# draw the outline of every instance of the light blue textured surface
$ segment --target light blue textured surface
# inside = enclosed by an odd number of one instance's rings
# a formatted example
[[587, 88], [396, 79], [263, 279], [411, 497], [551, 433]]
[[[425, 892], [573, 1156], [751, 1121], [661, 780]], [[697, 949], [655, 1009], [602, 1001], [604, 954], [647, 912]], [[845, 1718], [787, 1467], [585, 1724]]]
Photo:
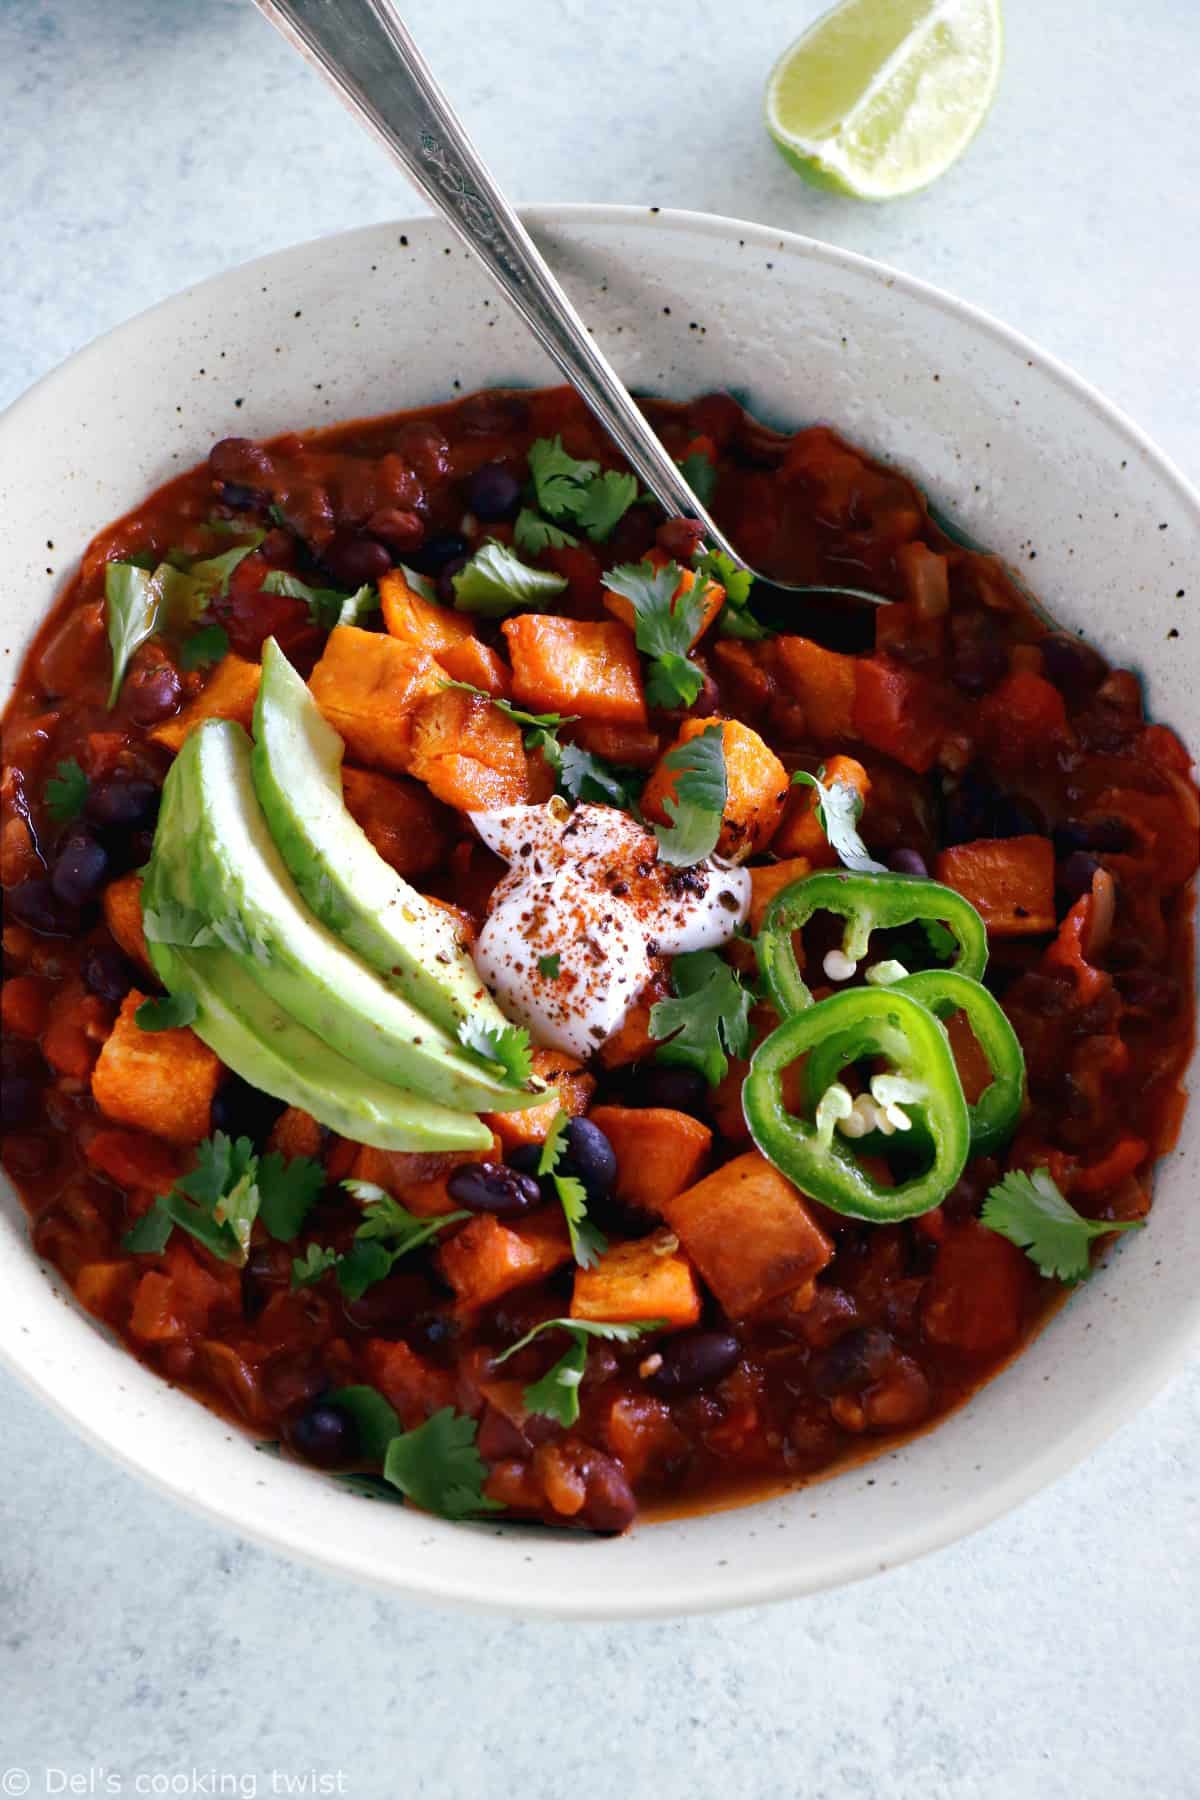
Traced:
[[[1195, 1369], [1070, 1477], [979, 1537], [859, 1588], [764, 1612], [664, 1625], [558, 1629], [440, 1616], [308, 1572], [197, 1521], [116, 1471], [0, 1375], [0, 1792], [277, 1792], [314, 1770], [361, 1800], [407, 1796], [790, 1797], [818, 1800], [1180, 1800], [1200, 1794], [1200, 1374]], [[980, 303], [1066, 358], [1133, 414], [1194, 478], [1200, 475], [1195, 329], [1200, 273], [1200, 142], [1193, 127], [1200, 12], [1175, 0], [1099, 9], [1068, 0], [1009, 0], [1008, 67], [993, 120], [959, 168], [917, 200], [874, 210], [809, 192], [779, 161], [760, 128], [760, 90], [774, 55], [819, 9], [809, 0], [656, 0], [523, 0], [410, 0], [405, 14], [505, 183], [518, 199], [640, 200], [742, 214], [872, 253]], [[0, 229], [7, 251], [0, 291], [0, 402], [109, 325], [179, 287], [257, 252], [324, 231], [416, 210], [407, 185], [242, 0], [0, 0]], [[28, 1769], [28, 1791], [4, 1771]]]

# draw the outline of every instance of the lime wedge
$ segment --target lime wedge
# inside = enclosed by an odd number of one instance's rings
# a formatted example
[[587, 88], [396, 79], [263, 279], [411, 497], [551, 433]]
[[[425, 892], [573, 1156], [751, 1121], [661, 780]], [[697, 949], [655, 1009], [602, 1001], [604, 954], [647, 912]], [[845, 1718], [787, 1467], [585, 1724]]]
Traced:
[[913, 192], [937, 178], [962, 153], [986, 117], [997, 86], [1002, 58], [1002, 29], [999, 0], [844, 0], [789, 47], [774, 68], [766, 90], [767, 127], [786, 159], [812, 183], [865, 199], [880, 200]]

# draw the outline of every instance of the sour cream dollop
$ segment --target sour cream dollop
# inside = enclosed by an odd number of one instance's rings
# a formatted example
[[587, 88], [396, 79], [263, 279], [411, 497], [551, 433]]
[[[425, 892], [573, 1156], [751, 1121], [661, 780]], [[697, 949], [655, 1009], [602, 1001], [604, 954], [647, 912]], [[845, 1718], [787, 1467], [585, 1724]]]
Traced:
[[593, 1054], [620, 1026], [653, 972], [652, 957], [721, 946], [732, 938], [750, 910], [750, 874], [711, 859], [682, 870], [660, 863], [655, 836], [616, 807], [582, 804], [569, 811], [562, 800], [470, 815], [481, 839], [510, 865], [493, 894], [489, 914], [472, 953], [481, 975], [508, 1016], [528, 1028], [538, 1043], [582, 1058]]

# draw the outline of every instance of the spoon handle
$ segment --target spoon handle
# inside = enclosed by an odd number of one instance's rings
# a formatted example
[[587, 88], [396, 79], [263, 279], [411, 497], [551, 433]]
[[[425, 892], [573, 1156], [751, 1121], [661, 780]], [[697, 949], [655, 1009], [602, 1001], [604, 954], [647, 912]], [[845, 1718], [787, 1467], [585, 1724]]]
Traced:
[[710, 543], [732, 555], [737, 553], [696, 497], [593, 338], [474, 147], [390, 0], [255, 0], [263, 14], [311, 62], [399, 162], [422, 193], [480, 259], [668, 516], [687, 515], [702, 520]]

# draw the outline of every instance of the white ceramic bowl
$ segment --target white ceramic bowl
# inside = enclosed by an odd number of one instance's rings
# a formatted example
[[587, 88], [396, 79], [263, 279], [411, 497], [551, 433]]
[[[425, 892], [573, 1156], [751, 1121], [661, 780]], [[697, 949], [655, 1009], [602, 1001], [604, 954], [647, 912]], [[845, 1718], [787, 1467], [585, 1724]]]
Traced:
[[[349, 1495], [317, 1474], [257, 1453], [251, 1442], [144, 1370], [84, 1315], [30, 1250], [24, 1217], [10, 1189], [0, 1195], [0, 1352], [37, 1392], [92, 1441], [181, 1500], [280, 1549], [428, 1600], [559, 1617], [631, 1617], [739, 1605], [803, 1593], [884, 1569], [983, 1525], [1074, 1463], [1179, 1367], [1200, 1326], [1200, 1111], [1194, 1107], [1180, 1145], [1161, 1168], [1150, 1229], [1127, 1240], [1015, 1364], [942, 1426], [869, 1466], [754, 1507], [638, 1529], [619, 1541], [446, 1523]], [[1144, 672], [1152, 714], [1195, 732], [1196, 632], [1175, 592], [1195, 587], [1200, 560], [1200, 500], [1133, 426], [1054, 360], [965, 305], [859, 257], [754, 225], [654, 209], [565, 206], [530, 210], [527, 220], [630, 385], [679, 399], [724, 385], [773, 423], [827, 422], [909, 471], [968, 532], [1035, 576], [1037, 590], [1061, 622], [1084, 629], [1112, 659]], [[177, 296], [91, 346], [39, 384], [0, 421], [0, 513], [5, 531], [3, 634], [7, 686], [23, 648], [91, 535], [230, 432], [257, 436], [413, 406], [492, 384], [550, 382], [552, 368], [440, 223], [423, 220], [348, 233], [253, 262]]]

